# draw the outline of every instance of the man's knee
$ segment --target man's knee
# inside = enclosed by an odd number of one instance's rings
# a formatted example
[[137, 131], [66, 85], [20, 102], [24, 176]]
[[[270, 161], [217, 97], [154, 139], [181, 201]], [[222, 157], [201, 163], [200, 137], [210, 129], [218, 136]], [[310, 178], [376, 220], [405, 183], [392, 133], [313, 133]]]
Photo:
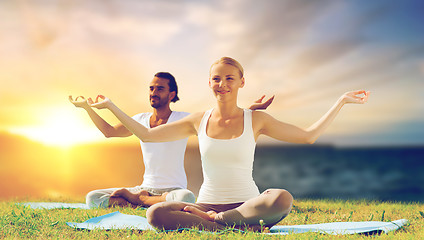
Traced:
[[186, 189], [178, 189], [169, 192], [166, 197], [166, 201], [177, 201], [189, 203], [194, 203], [195, 201], [195, 197], [193, 193], [190, 190]]
[[90, 208], [99, 207], [94, 203], [97, 201], [95, 201], [98, 197], [97, 191], [95, 189], [94, 191], [90, 191], [86, 196], [86, 203], [89, 207]]
[[108, 207], [110, 195], [106, 194], [100, 190], [96, 190], [89, 192], [86, 196], [86, 204], [87, 204], [89, 208], [106, 208]]

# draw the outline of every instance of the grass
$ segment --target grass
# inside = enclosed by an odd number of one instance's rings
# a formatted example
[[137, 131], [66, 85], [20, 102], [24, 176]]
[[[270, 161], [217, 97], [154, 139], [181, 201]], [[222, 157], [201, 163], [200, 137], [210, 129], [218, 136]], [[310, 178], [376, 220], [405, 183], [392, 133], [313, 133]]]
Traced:
[[[227, 231], [221, 234], [206, 234], [195, 231], [190, 231], [163, 233], [158, 233], [154, 231], [118, 230], [105, 231], [101, 230], [76, 230], [67, 226], [65, 222], [84, 222], [90, 218], [99, 216], [116, 211], [127, 214], [145, 216], [146, 210], [142, 209], [123, 208], [105, 209], [92, 209], [88, 210], [78, 209], [55, 209], [51, 210], [35, 209], [17, 205], [15, 201], [0, 201], [0, 239], [7, 239], [95, 239], [204, 239], [278, 239], [282, 238], [287, 239], [396, 239], [424, 239], [424, 204], [420, 203], [386, 202], [360, 200], [297, 200], [290, 215], [278, 224], [285, 225], [310, 224], [341, 221], [391, 221], [401, 219], [406, 219], [410, 222], [396, 231], [385, 234], [368, 236], [362, 235], [330, 235], [315, 233], [293, 234], [284, 236], [280, 235], [267, 235], [250, 232], [246, 233]], [[72, 199], [43, 199], [38, 201], [67, 202], [79, 202]]]

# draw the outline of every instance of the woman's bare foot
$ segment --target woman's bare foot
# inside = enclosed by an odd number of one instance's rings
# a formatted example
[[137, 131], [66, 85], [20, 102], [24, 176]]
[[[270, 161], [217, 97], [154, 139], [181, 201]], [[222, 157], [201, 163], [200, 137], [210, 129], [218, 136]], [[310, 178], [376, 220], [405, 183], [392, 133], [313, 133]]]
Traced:
[[195, 207], [191, 206], [188, 206], [184, 207], [183, 211], [188, 212], [189, 212], [202, 218], [206, 220], [214, 222], [215, 221], [215, 217], [217, 214], [216, 212], [212, 211], [205, 212]]

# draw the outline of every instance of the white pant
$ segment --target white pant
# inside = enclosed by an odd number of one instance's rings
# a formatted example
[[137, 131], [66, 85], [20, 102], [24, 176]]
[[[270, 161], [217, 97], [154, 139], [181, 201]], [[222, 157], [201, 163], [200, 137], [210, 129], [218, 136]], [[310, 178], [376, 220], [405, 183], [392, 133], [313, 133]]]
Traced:
[[[152, 195], [161, 195], [166, 192], [168, 192], [166, 197], [166, 201], [179, 201], [191, 203], [195, 203], [195, 197], [193, 193], [188, 189], [174, 188], [167, 188], [163, 189], [153, 188], [148, 188], [140, 186], [135, 186], [137, 187], [125, 188], [132, 193], [137, 193], [143, 190], [147, 191]], [[122, 188], [109, 188], [107, 189], [93, 190], [86, 195], [86, 204], [91, 208], [109, 208], [109, 200], [112, 193], [117, 190]]]

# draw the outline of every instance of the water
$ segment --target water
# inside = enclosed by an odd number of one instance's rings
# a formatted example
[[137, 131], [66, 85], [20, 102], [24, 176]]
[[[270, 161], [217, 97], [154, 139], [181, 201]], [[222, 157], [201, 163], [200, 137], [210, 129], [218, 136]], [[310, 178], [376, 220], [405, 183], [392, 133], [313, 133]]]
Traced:
[[256, 151], [253, 176], [261, 191], [270, 188], [283, 188], [292, 193], [295, 198], [323, 198], [346, 199], [367, 199], [389, 201], [403, 201], [424, 202], [424, 147], [360, 148], [338, 148], [330, 146], [311, 146], [285, 146], [281, 147], [263, 146], [258, 146]]

